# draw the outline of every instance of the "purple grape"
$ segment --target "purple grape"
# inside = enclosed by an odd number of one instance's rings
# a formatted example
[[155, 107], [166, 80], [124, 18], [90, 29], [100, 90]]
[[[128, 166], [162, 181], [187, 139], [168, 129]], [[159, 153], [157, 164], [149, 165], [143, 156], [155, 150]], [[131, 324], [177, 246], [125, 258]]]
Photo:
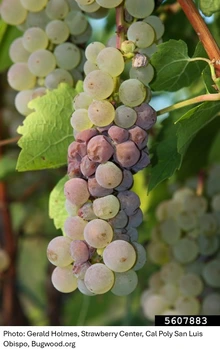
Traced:
[[103, 163], [109, 160], [113, 154], [114, 153], [114, 149], [111, 144], [107, 141], [106, 137], [101, 135], [99, 135], [94, 137], [88, 142], [87, 151], [89, 159], [96, 162]]
[[110, 189], [104, 188], [98, 184], [98, 183], [95, 177], [88, 179], [88, 189], [91, 195], [91, 196], [96, 197], [102, 197], [111, 194], [113, 191], [113, 189]]
[[127, 190], [131, 188], [133, 184], [133, 176], [131, 172], [131, 171], [124, 169], [123, 172], [123, 177], [122, 181], [119, 186], [115, 188], [118, 191], [122, 191]]
[[120, 192], [117, 196], [120, 202], [120, 206], [123, 211], [129, 216], [133, 215], [140, 205], [140, 201], [139, 196], [135, 193], [131, 191], [127, 190], [127, 191]]
[[118, 126], [111, 126], [108, 131], [108, 134], [115, 143], [122, 143], [128, 140], [129, 136], [129, 134], [127, 130], [122, 128]]
[[139, 207], [133, 215], [129, 216], [128, 229], [131, 227], [136, 228], [143, 222], [143, 214], [140, 208]]
[[98, 165], [97, 163], [89, 159], [88, 155], [85, 155], [82, 159], [82, 160], [80, 164], [80, 169], [82, 173], [85, 177], [88, 177], [92, 176], [95, 172]]
[[89, 221], [94, 219], [97, 218], [95, 214], [94, 215], [93, 206], [92, 202], [89, 202], [85, 204], [78, 210], [78, 216], [85, 220], [88, 220]]
[[68, 148], [68, 157], [73, 159], [77, 158], [76, 157], [81, 159], [83, 157], [86, 155], [86, 145], [87, 144], [74, 141], [74, 142], [71, 143]]
[[136, 146], [134, 142], [130, 141], [126, 141], [126, 142], [119, 144], [116, 145], [116, 148], [115, 157], [117, 161], [121, 166], [125, 168], [129, 168], [136, 164], [140, 157], [140, 152], [138, 148]]
[[148, 136], [147, 132], [138, 126], [136, 126], [132, 128], [129, 130], [130, 137], [130, 141], [131, 140], [137, 145], [139, 149], [143, 149], [146, 145], [148, 137]]
[[123, 228], [127, 225], [128, 221], [128, 219], [127, 215], [124, 210], [120, 210], [117, 215], [108, 221], [114, 229], [119, 229]]
[[76, 137], [76, 141], [79, 142], [83, 142], [88, 143], [88, 142], [91, 138], [96, 136], [97, 134], [98, 136], [98, 131], [94, 128], [90, 128], [92, 129], [87, 129], [77, 133]]
[[70, 243], [70, 254], [76, 264], [81, 263], [79, 264], [86, 262], [89, 258], [89, 250], [87, 245], [84, 241], [80, 240], [75, 240]]
[[139, 106], [134, 108], [136, 111], [138, 115], [136, 122], [136, 125], [146, 130], [150, 129], [155, 123], [157, 119], [156, 111], [149, 105], [146, 103], [144, 103]]

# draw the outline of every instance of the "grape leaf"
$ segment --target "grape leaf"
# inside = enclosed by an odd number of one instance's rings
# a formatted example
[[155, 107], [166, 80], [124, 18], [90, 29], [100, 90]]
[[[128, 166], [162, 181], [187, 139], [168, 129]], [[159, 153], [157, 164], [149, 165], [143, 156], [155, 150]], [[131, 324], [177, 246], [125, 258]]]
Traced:
[[214, 88], [214, 84], [215, 85], [213, 80], [212, 80], [209, 66], [208, 66], [203, 70], [202, 75], [203, 80], [207, 93], [215, 93], [219, 92]]
[[192, 140], [200, 130], [211, 122], [216, 116], [220, 111], [220, 101], [215, 102], [206, 102], [199, 105], [189, 111], [182, 116], [178, 121], [179, 127], [177, 131], [177, 148], [179, 153], [183, 155], [188, 147]]
[[220, 1], [218, 0], [200, 0], [199, 3], [200, 8], [204, 15], [206, 16], [210, 16], [214, 13], [218, 11], [220, 11]]
[[18, 133], [22, 135], [18, 143], [18, 144], [22, 149], [19, 155], [17, 165], [17, 170], [19, 171], [36, 170], [50, 168], [56, 168], [66, 164], [67, 160], [67, 149], [69, 145], [73, 140], [73, 131], [70, 122], [70, 117], [73, 110], [72, 100], [76, 93], [74, 89], [65, 84], [61, 84], [57, 89], [50, 91], [44, 96], [33, 100], [29, 103], [29, 107], [36, 110], [25, 118], [23, 126], [19, 126]]
[[[158, 50], [152, 56], [150, 61], [153, 66], [155, 70], [155, 77], [153, 81], [150, 85], [153, 90], [162, 91], [176, 91], [184, 87], [188, 86], [196, 80], [201, 74], [204, 68], [207, 63], [200, 61], [190, 61], [190, 58], [188, 54], [188, 48], [185, 42], [181, 40], [170, 40], [164, 43], [163, 43], [158, 46]], [[193, 58], [198, 57], [202, 57], [206, 56], [204, 49], [203, 50], [202, 46], [199, 42], [194, 53]]]
[[66, 201], [64, 194], [64, 185], [68, 179], [69, 179], [67, 175], [66, 175], [58, 182], [50, 194], [49, 201], [49, 215], [51, 219], [53, 219], [55, 227], [58, 229], [63, 229], [64, 223], [66, 219], [68, 216], [68, 214], [65, 208], [65, 199]]

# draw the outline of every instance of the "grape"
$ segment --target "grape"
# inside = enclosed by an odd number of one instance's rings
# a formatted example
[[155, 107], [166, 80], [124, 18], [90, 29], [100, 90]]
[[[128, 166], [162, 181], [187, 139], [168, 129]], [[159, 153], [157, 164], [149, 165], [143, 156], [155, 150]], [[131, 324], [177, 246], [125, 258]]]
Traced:
[[97, 218], [97, 217], [94, 213], [93, 208], [93, 204], [92, 202], [88, 202], [82, 206], [78, 211], [78, 215], [82, 218], [89, 221]]
[[161, 221], [165, 220], [169, 218], [175, 218], [177, 214], [178, 212], [179, 214], [179, 206], [172, 200], [167, 200], [160, 202], [156, 209], [156, 216], [157, 220]]
[[207, 236], [211, 236], [215, 234], [217, 229], [217, 221], [215, 216], [211, 213], [205, 213], [199, 217], [198, 222], [199, 229], [201, 233]]
[[137, 118], [137, 114], [134, 109], [121, 105], [116, 109], [115, 114], [114, 123], [118, 126], [124, 128], [129, 128], [135, 124]]
[[110, 0], [112, 1], [106, 0], [96, 0], [97, 3], [101, 6], [105, 8], [114, 8], [121, 4], [123, 0]]
[[92, 42], [86, 47], [85, 51], [85, 55], [88, 61], [95, 64], [97, 63], [97, 57], [100, 52], [105, 48], [105, 45], [103, 43], [99, 42]]
[[171, 307], [173, 304], [176, 300], [178, 296], [178, 289], [176, 285], [167, 283], [169, 284], [167, 284], [163, 285], [159, 291], [159, 293], [166, 301]]
[[77, 279], [73, 273], [72, 270], [72, 266], [67, 266], [65, 267], [56, 267], [53, 272], [52, 275], [52, 283], [55, 288], [59, 291], [65, 293], [69, 293], [74, 291], [77, 287]]
[[61, 68], [68, 70], [70, 70], [74, 68], [79, 64], [80, 60], [80, 52], [76, 45], [73, 44], [68, 42], [66, 42], [56, 46], [54, 53], [56, 59], [57, 65]]
[[84, 236], [83, 233], [86, 226], [88, 222], [78, 216], [73, 216], [75, 217], [69, 217], [65, 220], [64, 227], [64, 231], [67, 237], [68, 237], [72, 240], [84, 240]]
[[70, 252], [71, 256], [74, 261], [74, 263], [78, 263], [80, 264], [86, 262], [89, 258], [89, 250], [87, 245], [84, 241], [80, 240], [75, 240], [70, 243]]
[[143, 84], [147, 86], [150, 83], [154, 76], [154, 69], [151, 64], [147, 64], [147, 66], [141, 67], [136, 68], [132, 67], [129, 72], [129, 75], [131, 79], [137, 79], [143, 83]]
[[95, 294], [88, 290], [88, 289], [85, 284], [83, 280], [79, 279], [77, 282], [78, 288], [81, 293], [87, 296], [95, 296]]
[[44, 30], [49, 21], [50, 21], [46, 14], [45, 10], [41, 10], [43, 11], [35, 12], [28, 12], [28, 14], [26, 20], [21, 26], [22, 26], [21, 30], [24, 31], [29, 28], [32, 27], [38, 27]]
[[88, 141], [87, 152], [90, 159], [90, 160], [95, 161], [101, 163], [108, 161], [110, 159], [114, 152], [114, 150], [111, 144], [107, 141], [105, 137], [101, 135], [98, 135], [90, 139], [89, 143]]
[[18, 38], [14, 40], [10, 46], [9, 51], [9, 55], [11, 59], [14, 63], [21, 62], [27, 62], [30, 54], [24, 47], [22, 38]]
[[78, 3], [77, 2], [79, 1], [74, 0], [76, 1], [70, 0], [66, 0], [67, 4], [68, 2], [69, 7], [71, 10], [75, 10], [78, 11], [79, 10]]
[[128, 217], [127, 216], [123, 210], [120, 210], [117, 215], [113, 218], [109, 220], [109, 224], [111, 224], [111, 226], [115, 229], [119, 229], [123, 228], [127, 225], [128, 221]]
[[211, 203], [212, 207], [213, 210], [218, 212], [219, 210], [220, 212], [220, 194], [217, 194], [213, 196], [212, 201]]
[[127, 190], [128, 191], [123, 191], [118, 194], [117, 196], [119, 200], [121, 209], [123, 209], [128, 216], [129, 216], [133, 215], [140, 205], [140, 200], [139, 196], [135, 193], [131, 191]]
[[102, 263], [97, 263], [92, 265], [87, 269], [84, 280], [85, 284], [85, 286], [93, 293], [98, 294], [102, 294], [108, 292], [112, 287], [114, 283], [114, 273]]
[[7, 76], [9, 85], [14, 89], [18, 91], [32, 89], [35, 85], [36, 81], [36, 77], [29, 71], [27, 63], [26, 63], [20, 62], [22, 63], [16, 63], [11, 66], [8, 71], [8, 75]]
[[146, 18], [145, 17], [144, 21], [152, 26], [155, 32], [155, 39], [158, 40], [163, 36], [165, 28], [164, 29], [164, 25], [159, 17], [155, 16], [150, 16]]
[[198, 238], [199, 253], [204, 256], [210, 256], [214, 254], [218, 250], [219, 246], [219, 240], [217, 236], [205, 237], [207, 236], [201, 235]]
[[85, 78], [83, 85], [84, 91], [93, 98], [96, 99], [100, 100], [108, 98], [112, 93], [114, 89], [114, 82], [112, 77], [108, 74], [99, 70], [95, 70], [95, 71], [90, 72]]
[[[71, 35], [70, 40], [71, 41], [76, 44], [81, 45], [79, 44], [84, 44], [89, 40], [92, 35], [92, 28], [90, 23], [88, 21], [88, 23], [87, 27], [85, 31], [79, 35]], [[83, 68], [84, 63], [86, 58], [85, 57], [83, 61], [81, 60], [80, 66], [81, 64]], [[83, 53], [85, 56], [84, 50]]]
[[175, 303], [175, 307], [177, 311], [178, 312], [182, 315], [198, 315], [200, 311], [200, 304], [198, 300], [194, 297], [179, 296], [176, 301]]
[[55, 69], [55, 70], [50, 73], [50, 74], [46, 76], [45, 82], [45, 86], [49, 89], [52, 90], [57, 88], [59, 84], [63, 82], [69, 84], [67, 85], [73, 86], [73, 79], [70, 73], [67, 71], [63, 69]]
[[44, 96], [46, 93], [46, 88], [42, 87], [41, 87], [34, 89], [32, 93], [32, 99], [36, 99], [35, 98]]
[[143, 102], [146, 97], [146, 90], [143, 84], [139, 81], [135, 79], [128, 79], [123, 82], [120, 86], [119, 91], [119, 97], [122, 103], [130, 107], [134, 107], [139, 105]]
[[132, 227], [126, 227], [126, 233], [129, 237], [129, 240], [132, 242], [134, 242], [138, 240], [138, 233], [137, 229], [136, 229]]
[[154, 321], [155, 315], [160, 315], [165, 311], [168, 306], [168, 302], [166, 300], [162, 295], [150, 294], [149, 294], [147, 298], [145, 300], [142, 306], [143, 306], [143, 311], [145, 316], [151, 320]]
[[78, 4], [79, 5], [88, 5], [92, 4], [95, 0], [75, 0]]
[[31, 54], [28, 60], [28, 67], [30, 70], [30, 72], [36, 76], [40, 77], [44, 77], [54, 70], [56, 66], [56, 62], [54, 54], [47, 50], [43, 49], [35, 51]]
[[90, 195], [88, 189], [87, 182], [84, 180], [80, 178], [72, 178], [65, 183], [64, 188], [64, 193], [67, 199], [72, 203], [77, 206], [80, 206], [84, 204], [88, 200]]
[[160, 272], [161, 278], [165, 283], [176, 283], [184, 272], [183, 268], [181, 265], [174, 261], [172, 261], [167, 264], [163, 265]]
[[220, 294], [218, 293], [214, 293], [209, 294], [203, 299], [202, 308], [202, 314], [209, 315], [220, 315]]
[[133, 267], [135, 263], [136, 259], [136, 253], [134, 248], [131, 244], [126, 241], [122, 240], [116, 240], [112, 242], [104, 249], [103, 256], [103, 260], [106, 266], [112, 270], [116, 272], [123, 272], [127, 271]]
[[119, 50], [115, 48], [111, 47], [106, 47], [101, 50], [97, 56], [96, 60], [96, 64], [97, 64], [99, 69], [109, 74], [113, 77], [117, 77], [118, 76], [123, 72], [124, 68], [124, 61], [123, 56]]
[[82, 131], [91, 128], [93, 125], [91, 121], [88, 116], [88, 112], [87, 109], [78, 109], [74, 111], [71, 118], [71, 124], [74, 129], [75, 130], [79, 132], [80, 131]]
[[86, 242], [91, 246], [95, 248], [103, 248], [107, 246], [112, 240], [113, 236], [113, 231], [111, 225], [105, 221], [101, 219], [94, 219], [87, 224], [84, 230], [84, 237]]
[[68, 5], [65, 0], [49, 0], [46, 7], [46, 13], [49, 18], [53, 20], [54, 19], [64, 19], [67, 15], [69, 11]]
[[109, 10], [105, 8], [101, 7], [95, 12], [89, 13], [86, 14], [90, 17], [96, 19], [101, 19], [107, 16], [109, 12]]
[[143, 129], [138, 126], [136, 126], [132, 128], [129, 130], [130, 137], [130, 141], [131, 140], [137, 145], [139, 149], [143, 149], [146, 145], [148, 137], [148, 134]]
[[109, 189], [117, 187], [121, 182], [122, 180], [122, 172], [113, 162], [107, 161], [106, 163], [98, 165], [98, 168], [97, 166], [95, 177], [100, 186]]
[[122, 181], [119, 186], [115, 188], [118, 191], [123, 191], [131, 188], [133, 184], [133, 177], [132, 173], [128, 170], [124, 169], [123, 172], [123, 177]]
[[88, 115], [92, 123], [96, 126], [103, 127], [108, 125], [114, 120], [115, 114], [115, 110], [112, 104], [109, 102], [105, 100], [94, 100], [90, 105], [88, 109]]
[[203, 289], [203, 284], [201, 278], [197, 275], [192, 273], [188, 273], [183, 275], [182, 275], [178, 282], [179, 286], [179, 289], [183, 296], [198, 296], [202, 293]]
[[176, 218], [178, 226], [183, 230], [186, 231], [191, 231], [191, 230], [196, 228], [197, 226], [197, 218], [194, 212], [185, 212], [183, 211], [178, 213]]
[[68, 156], [68, 166], [67, 171], [69, 178], [71, 178], [80, 177], [81, 175], [80, 165], [81, 163], [81, 159], [80, 157], [70, 158]]
[[100, 186], [95, 177], [93, 178], [89, 178], [88, 181], [88, 188], [91, 195], [91, 196], [96, 197], [103, 197], [107, 195], [109, 195], [114, 191], [111, 189], [107, 189]]
[[80, 142], [84, 142], [88, 143], [89, 140], [93, 137], [97, 135], [98, 135], [98, 133], [96, 129], [87, 129], [82, 131], [77, 134], [75, 140], [76, 138], [76, 141]]
[[136, 164], [140, 157], [140, 152], [136, 146], [134, 142], [130, 141], [125, 141], [127, 142], [121, 143], [116, 145], [115, 156], [115, 157], [117, 161], [121, 166], [125, 168], [129, 168]]
[[112, 218], [116, 216], [119, 210], [120, 206], [118, 199], [115, 196], [111, 195], [107, 195], [107, 196], [100, 198], [95, 199], [93, 203], [93, 209], [96, 216], [102, 219], [108, 219]]
[[151, 106], [146, 103], [144, 103], [137, 107], [135, 109], [138, 115], [136, 123], [136, 125], [146, 130], [150, 129], [155, 123], [157, 119], [156, 112]]
[[12, 25], [18, 25], [25, 21], [27, 15], [27, 11], [22, 5], [20, 1], [14, 0], [3, 0], [1, 5], [0, 10], [1, 17], [3, 20], [5, 22]]
[[108, 131], [108, 134], [115, 143], [122, 143], [128, 140], [129, 135], [128, 131], [123, 128], [116, 126], [115, 127], [114, 125], [110, 127]]
[[65, 23], [63, 21], [59, 20], [54, 20], [50, 22], [47, 25], [45, 30], [48, 37], [51, 42], [55, 44], [60, 44], [66, 41], [69, 36], [69, 29]]
[[72, 263], [73, 260], [70, 253], [70, 244], [71, 240], [67, 237], [62, 236], [58, 236], [51, 240], [47, 248], [47, 257], [50, 262], [55, 265], [60, 267], [64, 267], [67, 266]]
[[193, 189], [192, 191], [190, 188], [181, 188], [177, 190], [176, 190], [173, 195], [173, 200], [178, 203], [178, 204], [183, 206], [187, 198], [189, 198], [190, 201], [194, 195]]
[[67, 15], [64, 20], [68, 27], [71, 34], [74, 35], [79, 35], [83, 33], [84, 33], [87, 28], [88, 24], [86, 17], [79, 11], [70, 11]]
[[134, 247], [136, 252], [137, 258], [135, 263], [132, 269], [135, 270], [135, 271], [140, 269], [145, 265], [146, 261], [146, 251], [144, 247], [140, 244], [136, 242], [133, 242], [132, 244]]
[[160, 290], [164, 285], [164, 283], [162, 279], [161, 280], [161, 276], [160, 271], [158, 271], [150, 275], [149, 280], [148, 278], [148, 282], [150, 289], [152, 289], [154, 291], [160, 291]]
[[77, 213], [78, 207], [70, 202], [67, 198], [65, 201], [65, 208], [68, 213], [69, 216], [75, 216]]
[[133, 215], [129, 216], [128, 226], [131, 227], [137, 228], [143, 221], [143, 213], [141, 209], [139, 208], [138, 208]]
[[28, 108], [28, 104], [32, 99], [33, 90], [23, 90], [18, 93], [15, 98], [15, 106], [19, 113], [26, 116], [30, 114], [33, 110], [32, 110]]
[[93, 3], [87, 5], [83, 5], [79, 4], [79, 8], [83, 11], [85, 11], [87, 13], [92, 13], [97, 11], [100, 7], [100, 5], [94, 1]]
[[112, 293], [118, 296], [126, 296], [133, 292], [137, 286], [138, 282], [138, 278], [137, 275], [134, 270], [130, 270], [125, 272], [119, 273], [115, 273], [115, 282], [113, 287], [111, 290]]
[[203, 270], [203, 278], [204, 278], [206, 283], [212, 287], [220, 287], [220, 265], [219, 260], [215, 259], [213, 259], [205, 264], [205, 266]]
[[156, 51], [157, 53], [157, 45], [158, 44], [154, 43], [153, 44], [146, 48], [139, 49], [139, 53], [142, 54], [143, 54], [148, 57], [150, 58]]
[[199, 251], [198, 250], [198, 246], [195, 241], [191, 240], [190, 239], [185, 237], [177, 241], [177, 243], [173, 246], [173, 250], [174, 256], [177, 260], [178, 261], [185, 264], [191, 262], [196, 259], [197, 256]]
[[22, 40], [24, 48], [31, 53], [40, 49], [45, 49], [48, 45], [48, 39], [46, 34], [45, 31], [38, 27], [33, 27], [28, 29], [27, 29], [24, 34]]
[[147, 252], [151, 261], [159, 265], [162, 265], [168, 263], [170, 259], [170, 254], [168, 246], [161, 242], [152, 242], [148, 245], [147, 250]]
[[86, 75], [87, 75], [93, 71], [98, 70], [98, 66], [94, 63], [89, 61], [86, 61], [84, 65], [84, 69], [83, 70], [85, 74]]
[[169, 245], [173, 245], [180, 239], [181, 235], [181, 231], [176, 222], [176, 221], [171, 218], [161, 222], [160, 227], [161, 239]]
[[[85, 177], [89, 177], [93, 175], [95, 172], [98, 164], [95, 162], [89, 159], [88, 155], [87, 155], [83, 157], [80, 164], [80, 169], [82, 173]], [[88, 184], [88, 188], [92, 196], [93, 196], [90, 190], [89, 183]]]
[[24, 8], [29, 11], [34, 12], [38, 12], [42, 10], [46, 5], [48, 0], [38, 0], [36, 3], [36, 0], [20, 0], [21, 3]]
[[148, 24], [144, 22], [133, 22], [128, 29], [127, 34], [128, 40], [132, 41], [135, 43], [138, 48], [143, 48], [148, 47], [154, 42], [155, 38], [155, 33], [153, 27]]
[[73, 101], [73, 106], [75, 110], [78, 109], [88, 109], [89, 105], [92, 103], [92, 99], [88, 94], [84, 92], [80, 92], [80, 93], [76, 95]]
[[7, 252], [1, 248], [0, 249], [0, 273], [4, 272], [9, 266], [10, 264], [10, 258]]
[[125, 3], [125, 7], [131, 16], [135, 17], [136, 18], [143, 18], [148, 16], [153, 12], [154, 8], [155, 5], [154, 0], [148, 0], [146, 4], [146, 0], [135, 0], [137, 1], [130, 0], [126, 0]]

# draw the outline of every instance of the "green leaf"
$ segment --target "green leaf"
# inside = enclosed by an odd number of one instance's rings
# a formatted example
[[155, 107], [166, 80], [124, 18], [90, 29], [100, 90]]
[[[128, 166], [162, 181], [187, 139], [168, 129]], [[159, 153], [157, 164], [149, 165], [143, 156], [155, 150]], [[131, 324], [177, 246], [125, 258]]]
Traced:
[[[188, 50], [187, 46], [185, 42], [181, 40], [170, 40], [166, 42], [159, 45], [157, 52], [154, 53], [151, 58], [151, 63], [155, 70], [156, 75], [155, 78], [151, 84], [151, 88], [158, 91], [176, 91], [184, 87], [188, 86], [195, 81], [195, 79], [199, 78], [203, 69], [204, 69], [206, 63], [202, 61], [191, 61], [191, 60], [188, 54]], [[196, 48], [193, 58], [198, 57], [203, 57], [206, 55], [202, 47], [201, 43], [199, 43]]]
[[199, 3], [200, 8], [204, 15], [206, 16], [210, 16], [214, 13], [218, 11], [220, 11], [220, 1], [218, 0], [200, 0]]
[[0, 159], [0, 180], [4, 179], [8, 175], [15, 172], [16, 164], [16, 159], [6, 155]]
[[19, 126], [18, 133], [22, 135], [18, 143], [18, 144], [22, 149], [19, 155], [17, 166], [17, 170], [20, 171], [36, 170], [50, 168], [56, 168], [65, 165], [67, 162], [67, 149], [69, 145], [73, 140], [73, 130], [70, 124], [70, 119], [73, 109], [72, 104], [72, 100], [76, 93], [74, 89], [65, 84], [61, 84], [58, 89], [52, 91], [48, 91], [46, 95], [42, 97], [34, 99], [29, 103], [29, 107], [36, 110], [25, 118], [23, 126]]
[[65, 207], [65, 201], [66, 199], [64, 195], [64, 185], [68, 179], [69, 179], [67, 175], [61, 179], [54, 188], [51, 193], [49, 199], [49, 215], [51, 219], [53, 219], [55, 227], [58, 229], [63, 229], [64, 223], [66, 219], [68, 216], [68, 214]]
[[218, 91], [213, 87], [214, 85], [214, 83], [212, 79], [210, 69], [208, 65], [203, 71], [202, 74], [203, 80], [207, 93], [217, 93]]
[[220, 110], [220, 102], [218, 101], [216, 102], [206, 102], [199, 105], [189, 111], [181, 117], [181, 121], [178, 123], [179, 127], [177, 131], [177, 139], [178, 137], [177, 146], [178, 152], [183, 155], [188, 147], [192, 140], [200, 130], [211, 122], [216, 116]]

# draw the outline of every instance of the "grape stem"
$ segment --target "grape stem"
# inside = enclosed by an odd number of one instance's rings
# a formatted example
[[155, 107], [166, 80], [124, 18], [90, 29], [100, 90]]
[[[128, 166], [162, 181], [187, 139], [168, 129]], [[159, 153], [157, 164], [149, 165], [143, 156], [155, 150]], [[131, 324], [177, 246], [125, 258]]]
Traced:
[[17, 137], [6, 139], [1, 141], [0, 139], [0, 147], [10, 144], [15, 143], [20, 139], [20, 136], [17, 136]]
[[216, 70], [216, 74], [219, 78], [220, 76], [220, 51], [218, 46], [208, 28], [199, 12], [194, 3], [192, 0], [178, 0], [178, 1], [184, 12], [199, 38], [199, 39], [202, 43], [211, 61], [213, 61]]
[[205, 181], [205, 174], [204, 170], [202, 170], [199, 172], [198, 179], [198, 180], [196, 192], [197, 196], [201, 196], [203, 193]]
[[158, 111], [157, 112], [157, 116], [165, 114], [165, 113], [173, 111], [184, 107], [190, 105], [203, 102], [210, 101], [216, 101], [220, 100], [220, 93], [215, 93], [217, 94], [206, 94], [195, 97], [181, 102], [179, 102], [168, 107], [166, 107]]
[[116, 35], [116, 48], [118, 49], [122, 48], [121, 47], [122, 42], [125, 40], [125, 31], [126, 31], [124, 19], [124, 2], [122, 2], [116, 9], [116, 28], [117, 26]]

